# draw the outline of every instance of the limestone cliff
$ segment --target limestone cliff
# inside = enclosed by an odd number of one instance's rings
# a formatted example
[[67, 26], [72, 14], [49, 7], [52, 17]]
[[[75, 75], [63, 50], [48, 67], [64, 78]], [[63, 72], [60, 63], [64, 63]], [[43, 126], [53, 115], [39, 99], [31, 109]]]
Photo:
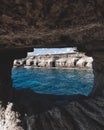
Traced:
[[93, 60], [92, 57], [85, 56], [85, 54], [83, 53], [67, 53], [65, 54], [57, 54], [43, 55], [29, 56], [25, 58], [14, 60], [14, 67], [23, 67], [27, 68], [42, 67], [47, 67], [45, 68], [49, 67], [64, 68], [87, 68], [85, 69], [90, 68], [90, 69], [92, 68], [92, 64]]

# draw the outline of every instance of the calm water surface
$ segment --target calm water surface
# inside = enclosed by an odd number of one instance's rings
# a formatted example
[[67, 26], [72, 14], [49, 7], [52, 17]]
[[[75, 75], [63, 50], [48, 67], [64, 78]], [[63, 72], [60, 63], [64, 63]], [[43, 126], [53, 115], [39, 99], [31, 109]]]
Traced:
[[18, 89], [26, 88], [30, 88], [36, 92], [40, 93], [53, 94], [60, 95], [64, 95], [81, 94], [88, 95], [92, 88], [93, 84], [93, 74], [92, 70], [86, 70], [68, 69], [50, 69], [36, 68], [32, 69], [18, 68], [14, 68], [12, 72], [13, 74], [12, 73], [13, 82], [13, 86]]

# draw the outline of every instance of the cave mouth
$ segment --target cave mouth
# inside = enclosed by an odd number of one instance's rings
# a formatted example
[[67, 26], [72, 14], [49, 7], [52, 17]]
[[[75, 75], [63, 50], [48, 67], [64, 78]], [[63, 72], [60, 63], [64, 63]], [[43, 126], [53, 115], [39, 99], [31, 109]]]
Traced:
[[[72, 48], [34, 48], [34, 51], [32, 52], [27, 53], [27, 58], [17, 60], [16, 62], [18, 65], [13, 68], [12, 71], [13, 86], [18, 90], [25, 89], [30, 89], [37, 93], [44, 94], [63, 95], [75, 95], [79, 94], [83, 95], [88, 96], [92, 89], [93, 85], [93, 78], [94, 78], [92, 69], [87, 68], [83, 68], [85, 67], [85, 60], [86, 58], [84, 53], [79, 53], [78, 54], [76, 46]], [[80, 58], [84, 59], [82, 63], [82, 60], [80, 64], [81, 64], [82, 68], [81, 68], [77, 68], [77, 61], [80, 60], [82, 59]], [[59, 66], [60, 63], [58, 63], [60, 59], [62, 60], [61, 63], [65, 59], [64, 64], [65, 65]], [[66, 62], [71, 62], [68, 64], [73, 64], [71, 68], [71, 66], [65, 66], [69, 63]], [[50, 65], [48, 65], [48, 62], [51, 60], [49, 59], [53, 59], [50, 63]], [[37, 61], [35, 66], [35, 60]], [[40, 63], [43, 62], [42, 64]], [[44, 67], [43, 65], [44, 63]], [[79, 63], [78, 66], [79, 67]]]

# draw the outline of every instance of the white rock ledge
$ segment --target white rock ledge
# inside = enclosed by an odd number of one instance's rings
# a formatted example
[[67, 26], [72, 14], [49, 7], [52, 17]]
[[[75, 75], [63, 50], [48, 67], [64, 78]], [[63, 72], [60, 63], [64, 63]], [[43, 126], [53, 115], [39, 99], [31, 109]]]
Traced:
[[21, 67], [21, 66], [25, 68], [31, 68], [40, 67], [44, 67], [48, 68], [49, 67], [64, 68], [90, 68], [90, 69], [92, 68], [92, 64], [93, 60], [92, 57], [85, 56], [83, 53], [68, 53], [66, 54], [57, 54], [45, 55], [29, 56], [23, 59], [18, 59], [14, 60], [14, 67]]

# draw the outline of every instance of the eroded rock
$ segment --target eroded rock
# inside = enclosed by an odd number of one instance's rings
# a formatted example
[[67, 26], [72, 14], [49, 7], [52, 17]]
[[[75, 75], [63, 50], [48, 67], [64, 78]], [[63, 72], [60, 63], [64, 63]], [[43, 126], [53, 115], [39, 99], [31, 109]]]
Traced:
[[[53, 67], [68, 68], [92, 68], [92, 65], [93, 59], [90, 57], [85, 56], [83, 53], [72, 53], [67, 54], [57, 54], [45, 55], [35, 56], [31, 58], [31, 55], [29, 58], [29, 56], [23, 60], [24, 59], [15, 60], [14, 63], [15, 68], [17, 66], [17, 67], [22, 65], [23, 66], [26, 68], [29, 67], [29, 68], [33, 67], [31, 68], [36, 67]], [[16, 63], [17, 63], [19, 64], [16, 65]], [[26, 62], [23, 62], [24, 61]]]
[[8, 103], [8, 106], [7, 104], [6, 109], [3, 105], [1, 101], [0, 104], [0, 130], [23, 130], [22, 126], [19, 124], [21, 124], [20, 115], [19, 113], [14, 111], [13, 108], [13, 103]]
[[[79, 95], [65, 96], [39, 94], [35, 93], [30, 90], [21, 90], [17, 91], [14, 99], [15, 102], [13, 103], [16, 104], [16, 107], [20, 114], [19, 115], [15, 112], [12, 112], [11, 109], [13, 105], [10, 104], [7, 108], [6, 111], [3, 110], [5, 109], [0, 109], [1, 110], [5, 112], [2, 114], [4, 118], [3, 117], [4, 121], [6, 119], [8, 123], [12, 124], [11, 125], [11, 128], [15, 128], [17, 130], [63, 130], [77, 130], [75, 129], [81, 130], [85, 129], [86, 130], [96, 130], [103, 130], [104, 126], [103, 122], [104, 118], [102, 113], [104, 113], [104, 101], [103, 97], [90, 98], [83, 96]], [[29, 96], [28, 100], [25, 99]], [[20, 124], [20, 118], [22, 121]], [[12, 118], [14, 120], [11, 122]], [[21, 115], [21, 119], [19, 116], [20, 115]], [[5, 115], [4, 113], [5, 113], [7, 114]], [[16, 116], [15, 115], [15, 119], [14, 116], [15, 114]], [[10, 118], [11, 116], [11, 120]]]

